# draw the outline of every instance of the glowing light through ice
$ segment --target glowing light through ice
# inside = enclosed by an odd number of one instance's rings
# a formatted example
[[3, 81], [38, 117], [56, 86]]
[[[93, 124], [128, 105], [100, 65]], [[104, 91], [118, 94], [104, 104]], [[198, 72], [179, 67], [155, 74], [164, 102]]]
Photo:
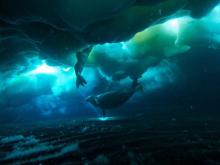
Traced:
[[214, 8], [212, 12], [218, 14], [220, 14], [220, 4], [218, 5]]
[[128, 48], [126, 44], [126, 42], [121, 42], [122, 48], [123, 50], [127, 50]]
[[61, 69], [65, 72], [69, 72], [71, 69], [71, 67], [66, 67], [68, 68], [63, 68]]
[[174, 19], [168, 21], [164, 24], [168, 30], [174, 32], [174, 33], [178, 33], [180, 29], [179, 20], [178, 18]]
[[214, 23], [215, 23], [219, 24], [220, 22], [220, 4], [216, 6], [208, 16], [208, 21], [210, 21], [210, 20]]
[[44, 60], [41, 65], [40, 65], [35, 69], [28, 74], [55, 74], [59, 71], [58, 70], [56, 67], [48, 66]]

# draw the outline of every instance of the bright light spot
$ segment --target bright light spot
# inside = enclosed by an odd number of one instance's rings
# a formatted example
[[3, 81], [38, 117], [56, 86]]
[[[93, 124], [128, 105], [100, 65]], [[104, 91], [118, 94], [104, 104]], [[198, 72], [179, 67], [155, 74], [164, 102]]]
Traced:
[[128, 48], [125, 42], [121, 42], [122, 48], [123, 50], [127, 50]]
[[180, 29], [179, 20], [177, 19], [173, 19], [168, 21], [164, 24], [168, 30], [173, 32], [178, 33]]
[[56, 67], [48, 66], [44, 60], [43, 63], [40, 65], [34, 70], [29, 73], [30, 74], [55, 74], [59, 71], [58, 70]]
[[102, 117], [98, 118], [100, 121], [106, 121], [110, 118], [108, 117]]
[[[108, 46], [112, 45], [109, 43], [105, 43], [104, 46], [108, 47]], [[99, 46], [103, 46], [101, 45], [99, 44]]]
[[71, 70], [71, 67], [66, 67], [68, 68], [63, 68], [61, 69], [65, 72], [67, 72]]
[[103, 121], [107, 121], [119, 119], [115, 117], [99, 117], [98, 120]]
[[127, 119], [123, 117], [99, 117], [97, 118], [87, 118], [88, 121], [115, 121], [118, 120], [116, 121]]
[[217, 5], [213, 10], [212, 12], [216, 13], [220, 13], [220, 5]]
[[214, 23], [220, 23], [220, 5], [217, 5], [212, 11], [209, 15], [208, 17], [208, 21], [212, 20]]

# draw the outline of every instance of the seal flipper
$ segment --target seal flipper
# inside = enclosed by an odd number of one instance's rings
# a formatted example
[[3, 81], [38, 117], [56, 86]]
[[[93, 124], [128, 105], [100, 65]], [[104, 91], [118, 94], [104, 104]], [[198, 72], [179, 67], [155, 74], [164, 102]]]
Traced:
[[88, 58], [89, 54], [91, 51], [93, 47], [91, 46], [89, 46], [85, 48], [76, 52], [77, 63], [76, 63], [74, 67], [77, 80], [76, 79], [76, 84], [77, 88], [81, 86], [80, 85], [84, 86], [84, 85], [88, 84], [87, 83], [85, 79], [81, 74]]
[[87, 84], [87, 82], [84, 77], [80, 74], [78, 75], [77, 76], [76, 83], [76, 87], [79, 88], [81, 84], [82, 87], [83, 86]]

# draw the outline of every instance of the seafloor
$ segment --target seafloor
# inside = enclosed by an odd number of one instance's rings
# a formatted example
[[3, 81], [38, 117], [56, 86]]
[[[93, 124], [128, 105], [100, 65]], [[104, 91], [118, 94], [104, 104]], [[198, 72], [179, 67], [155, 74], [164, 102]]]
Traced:
[[182, 165], [191, 164], [196, 165], [211, 164], [215, 165], [220, 164], [220, 117], [217, 115], [197, 115], [197, 113], [190, 113], [186, 115], [172, 113], [168, 114], [158, 113], [147, 113], [140, 114], [132, 118], [112, 118], [103, 122], [97, 119], [79, 120], [61, 120], [42, 122], [38, 122], [22, 124], [13, 124], [15, 123], [1, 125], [0, 130], [1, 135], [0, 139], [0, 164], [40, 164], [44, 165], [49, 164], [55, 165], [56, 164], [66, 165], [73, 164], [128, 164], [137, 165], [141, 164], [176, 165]]

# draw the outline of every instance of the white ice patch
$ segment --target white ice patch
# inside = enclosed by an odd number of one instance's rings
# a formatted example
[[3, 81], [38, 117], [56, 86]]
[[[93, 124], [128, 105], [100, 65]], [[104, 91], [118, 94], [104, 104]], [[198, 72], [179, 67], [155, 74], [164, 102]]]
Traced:
[[22, 140], [24, 141], [21, 141], [15, 145], [15, 148], [28, 146], [37, 144], [39, 142], [38, 138], [37, 140], [34, 136], [28, 136], [30, 137], [26, 137]]
[[70, 144], [62, 148], [60, 152], [59, 151], [58, 155], [62, 155], [65, 154], [79, 150], [79, 146], [78, 143], [73, 143], [75, 144]]
[[24, 157], [34, 154], [44, 151], [48, 151], [53, 149], [54, 147], [51, 145], [46, 144], [48, 143], [39, 143], [39, 140], [37, 139], [33, 136], [24, 137], [23, 135], [18, 135], [14, 136], [6, 137], [2, 139], [1, 138], [1, 143], [5, 144], [13, 142], [17, 142], [13, 144], [13, 150], [5, 155], [5, 159], [7, 160], [9, 159], [13, 159], [17, 158]]
[[42, 144], [38, 144], [33, 147], [27, 148], [19, 147], [15, 147], [15, 149], [11, 152], [7, 154], [5, 158], [6, 160], [9, 159], [19, 158], [28, 156], [33, 154], [40, 153], [40, 152], [52, 150], [54, 147], [51, 145], [49, 145], [45, 143], [40, 143]]
[[13, 142], [19, 141], [24, 139], [25, 138], [21, 135], [17, 135], [13, 136], [5, 137], [0, 140], [0, 144], [12, 143]]
[[[17, 136], [6, 137], [6, 138], [1, 139], [1, 143], [18, 142], [13, 144], [13, 150], [10, 152], [9, 152], [6, 154], [4, 159], [7, 160], [28, 157], [34, 154], [38, 154], [39, 156], [30, 160], [27, 161], [35, 163], [38, 161], [46, 160], [49, 159], [59, 157], [63, 155], [78, 151], [79, 149], [79, 145], [78, 143], [64, 144], [66, 145], [61, 144], [57, 145], [53, 145], [45, 142], [44, 143], [40, 143], [40, 141], [33, 136], [31, 136], [25, 137], [21, 135], [17, 135]], [[47, 154], [43, 156], [41, 156], [42, 151], [43, 152], [47, 152], [52, 151], [54, 150], [58, 150], [58, 151], [52, 154]], [[22, 161], [18, 163], [26, 163]]]
[[75, 152], [79, 150], [79, 146], [78, 143], [74, 143], [67, 145], [61, 148], [60, 151], [57, 152], [53, 154], [50, 154], [43, 156], [38, 157], [30, 160], [29, 162], [33, 162], [33, 163], [42, 161], [46, 160], [51, 159], [62, 156], [63, 155], [69, 154], [70, 153]]

